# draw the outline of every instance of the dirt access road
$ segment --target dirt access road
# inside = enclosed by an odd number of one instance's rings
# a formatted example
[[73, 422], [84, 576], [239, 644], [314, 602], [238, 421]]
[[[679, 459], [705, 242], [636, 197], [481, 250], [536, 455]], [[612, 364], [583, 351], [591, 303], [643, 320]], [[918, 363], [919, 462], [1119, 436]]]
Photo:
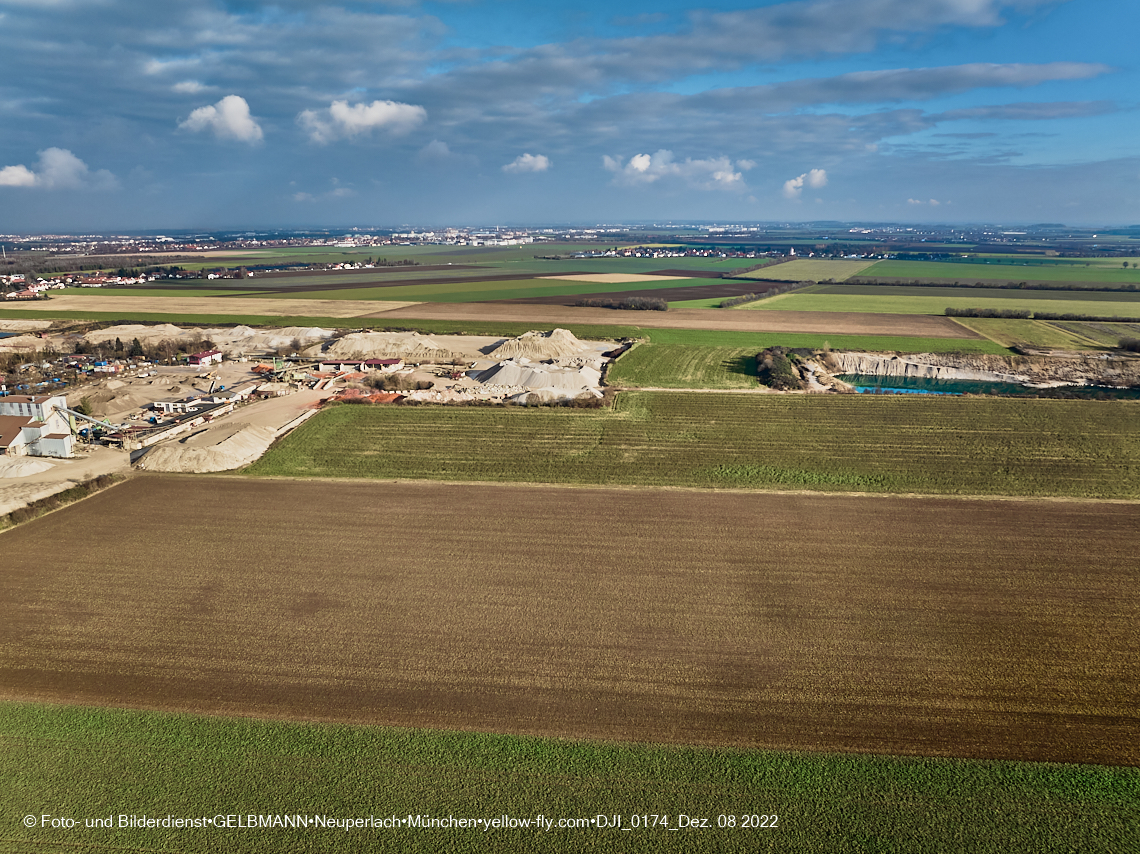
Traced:
[[634, 741], [1140, 765], [1140, 588], [1134, 560], [1140, 543], [1140, 503], [999, 501], [779, 494], [263, 479], [234, 477], [144, 476], [0, 535], [0, 698]]

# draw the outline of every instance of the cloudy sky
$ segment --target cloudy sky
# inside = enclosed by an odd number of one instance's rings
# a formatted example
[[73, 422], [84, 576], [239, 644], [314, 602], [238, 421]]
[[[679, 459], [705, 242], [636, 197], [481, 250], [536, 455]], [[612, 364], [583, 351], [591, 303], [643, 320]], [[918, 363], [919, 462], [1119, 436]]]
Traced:
[[315, 3], [247, 0], [0, 0], [0, 230], [6, 232], [346, 225], [527, 224], [648, 220], [793, 221], [832, 219], [872, 221], [1140, 223], [1139, 9], [1134, 0], [712, 0], [704, 5], [680, 0], [544, 0], [478, 0]]

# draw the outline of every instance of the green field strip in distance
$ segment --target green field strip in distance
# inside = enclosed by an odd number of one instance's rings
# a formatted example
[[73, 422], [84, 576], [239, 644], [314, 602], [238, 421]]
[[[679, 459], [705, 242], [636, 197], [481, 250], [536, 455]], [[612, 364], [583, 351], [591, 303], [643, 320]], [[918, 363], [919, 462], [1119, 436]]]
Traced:
[[964, 309], [974, 308], [1104, 316], [1140, 317], [1140, 300], [1094, 301], [1059, 299], [973, 298], [967, 295], [955, 297], [899, 296], [868, 296], [809, 293], [790, 293], [773, 298], [743, 305], [739, 310], [803, 311], [927, 315], [942, 315], [947, 308]]
[[1028, 303], [1024, 308], [1033, 309], [1032, 303], [1042, 300], [1135, 303], [1140, 311], [1140, 293], [1133, 294], [1127, 291], [1103, 291], [997, 288], [888, 285], [856, 284], [819, 284], [797, 292], [802, 293], [896, 298], [905, 297], [929, 298], [1022, 300]]
[[509, 281], [464, 282], [423, 285], [407, 285], [322, 291], [277, 293], [261, 295], [267, 299], [317, 299], [440, 302], [452, 303], [493, 301], [554, 296], [569, 296], [585, 294], [623, 293], [629, 291], [649, 291], [678, 287], [720, 286], [718, 279], [672, 279], [660, 278], [646, 281], [613, 283], [546, 278], [535, 278]]
[[[1101, 766], [786, 752], [585, 742], [489, 734], [293, 723], [0, 702], [0, 779], [8, 780], [5, 805], [10, 815], [4, 837], [6, 850], [142, 850], [255, 852], [281, 850], [436, 852], [440, 851], [611, 852], [899, 851], [1052, 854], [1063, 851], [1114, 852], [1130, 850], [1140, 818], [1140, 769]], [[295, 815], [385, 819], [417, 816], [524, 819], [623, 816], [623, 827], [643, 814], [666, 815], [669, 827], [678, 827], [678, 815], [708, 818], [708, 828], [670, 832], [662, 827], [538, 830], [465, 828], [248, 828], [208, 826], [177, 829], [119, 827], [119, 816], [190, 817]], [[772, 829], [719, 828], [721, 815], [777, 815]], [[74, 829], [25, 827], [20, 818], [47, 814], [80, 819]], [[85, 819], [111, 817], [110, 828], [85, 828]]]
[[953, 317], [954, 321], [965, 328], [983, 335], [998, 344], [1007, 347], [1019, 344], [1079, 351], [1103, 349], [1098, 343], [1088, 338], [1059, 327], [1052, 322], [1023, 319], [983, 318], [971, 318]]
[[1120, 261], [1114, 268], [1096, 265], [1086, 266], [1082, 263], [1073, 266], [1053, 265], [1025, 266], [1012, 264], [957, 262], [907, 261], [887, 260], [880, 261], [858, 274], [860, 278], [867, 279], [877, 277], [897, 279], [940, 279], [966, 281], [989, 280], [1014, 281], [1085, 281], [1103, 283], [1118, 282], [1140, 284], [1140, 269], [1135, 267], [1123, 268]]

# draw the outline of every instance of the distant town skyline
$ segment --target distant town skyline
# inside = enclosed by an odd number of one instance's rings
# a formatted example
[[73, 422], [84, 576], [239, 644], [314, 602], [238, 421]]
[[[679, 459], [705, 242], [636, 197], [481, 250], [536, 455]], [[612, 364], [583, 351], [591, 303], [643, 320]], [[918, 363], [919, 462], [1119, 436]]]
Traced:
[[664, 221], [1060, 222], [1082, 225], [1140, 223], [1140, 169], [1133, 32], [1140, 13], [1129, 0], [801, 0], [793, 2], [547, 2], [347, 2], [335, 3], [193, 0], [168, 5], [126, 0], [0, 0], [0, 41], [6, 60], [0, 90], [0, 232], [297, 228], [344, 224], [557, 223]]

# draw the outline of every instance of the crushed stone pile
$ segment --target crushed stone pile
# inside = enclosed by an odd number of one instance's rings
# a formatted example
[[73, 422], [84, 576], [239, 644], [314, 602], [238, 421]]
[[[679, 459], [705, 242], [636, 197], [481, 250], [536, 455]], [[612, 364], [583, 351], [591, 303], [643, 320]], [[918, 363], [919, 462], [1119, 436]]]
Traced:
[[433, 338], [415, 332], [393, 333], [362, 332], [349, 334], [333, 342], [322, 354], [327, 358], [400, 358], [407, 362], [426, 362], [447, 363], [459, 357], [455, 352], [441, 346]]
[[504, 342], [489, 354], [490, 359], [506, 359], [522, 357], [533, 360], [561, 359], [577, 355], [590, 346], [578, 339], [567, 329], [557, 328], [549, 332], [531, 331]]
[[17, 478], [42, 473], [53, 468], [52, 464], [42, 460], [21, 458], [0, 461], [0, 478]]
[[137, 467], [151, 471], [199, 473], [224, 471], [238, 468], [251, 463], [263, 455], [275, 438], [276, 432], [273, 428], [246, 424], [228, 426], [241, 428], [232, 432], [227, 429], [228, 436], [216, 444], [208, 446], [189, 446], [176, 442], [158, 446], [143, 456]]
[[532, 364], [526, 359], [516, 360], [508, 360], [478, 373], [474, 378], [480, 383], [492, 385], [538, 389], [557, 389], [567, 391], [576, 391], [587, 388], [598, 386], [601, 380], [601, 372], [591, 367], [583, 367], [575, 369], [562, 369]]

